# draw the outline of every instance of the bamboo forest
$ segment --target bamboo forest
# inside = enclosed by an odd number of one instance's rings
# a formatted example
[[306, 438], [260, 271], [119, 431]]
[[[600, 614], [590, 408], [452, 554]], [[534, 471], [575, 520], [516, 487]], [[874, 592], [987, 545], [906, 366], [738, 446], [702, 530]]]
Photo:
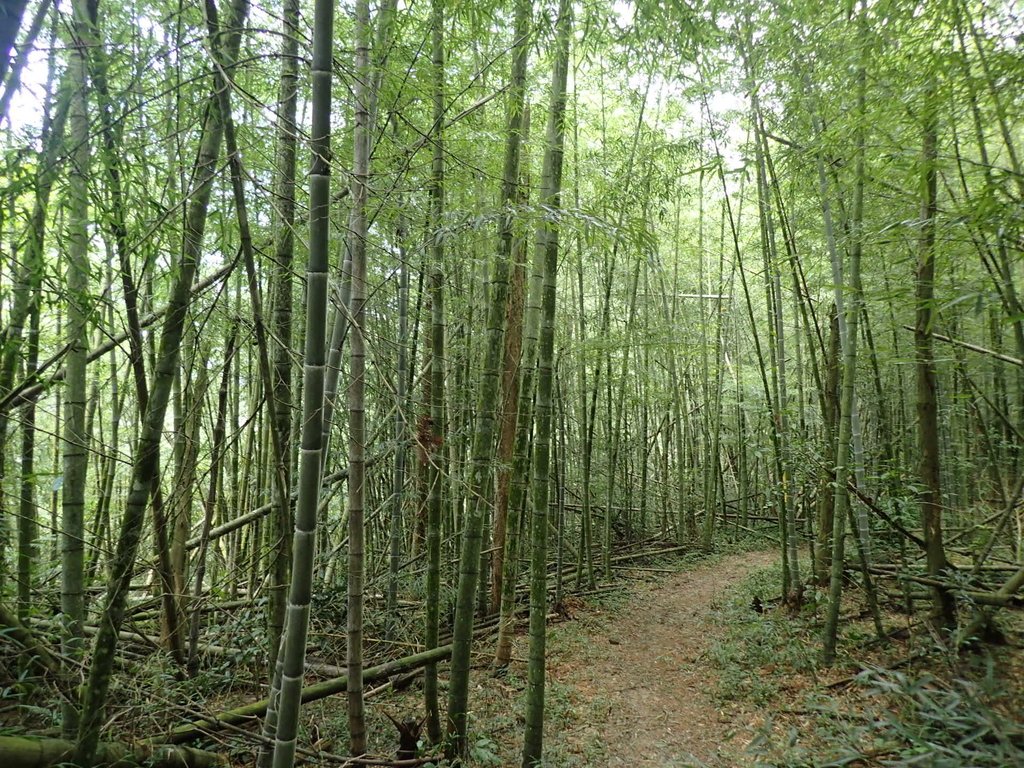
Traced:
[[909, 766], [1000, 768], [1024, 764], [1024, 9], [1011, 0], [125, 0], [0, 0], [0, 766], [236, 767]]

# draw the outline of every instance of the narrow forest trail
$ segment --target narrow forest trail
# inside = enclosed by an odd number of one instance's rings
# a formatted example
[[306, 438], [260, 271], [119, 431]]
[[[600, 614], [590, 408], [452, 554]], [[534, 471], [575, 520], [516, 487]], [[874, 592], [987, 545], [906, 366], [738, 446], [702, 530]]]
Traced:
[[636, 585], [626, 605], [612, 613], [602, 614], [574, 636], [556, 638], [556, 652], [549, 656], [549, 680], [560, 687], [580, 720], [574, 728], [560, 728], [553, 722], [549, 727], [549, 743], [557, 752], [578, 757], [581, 765], [638, 768], [700, 766], [723, 768], [744, 764], [744, 748], [752, 736], [750, 714], [735, 706], [723, 713], [714, 696], [715, 674], [707, 654], [724, 630], [715, 624], [713, 603], [748, 574], [776, 562], [777, 552], [740, 553], [649, 583]]

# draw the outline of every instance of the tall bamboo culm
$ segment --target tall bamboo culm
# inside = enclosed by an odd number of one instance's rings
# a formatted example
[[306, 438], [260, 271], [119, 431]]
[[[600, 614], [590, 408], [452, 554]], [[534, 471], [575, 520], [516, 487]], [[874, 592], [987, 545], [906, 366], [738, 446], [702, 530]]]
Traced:
[[544, 272], [537, 391], [535, 452], [532, 497], [529, 666], [526, 700], [525, 734], [522, 761], [523, 768], [533, 768], [542, 762], [545, 693], [547, 586], [547, 548], [550, 456], [551, 451], [553, 371], [556, 298], [556, 279], [559, 242], [559, 225], [555, 215], [560, 208], [562, 170], [564, 147], [564, 122], [571, 23], [571, 6], [569, 0], [560, 0], [556, 32], [556, 52], [552, 81], [543, 173], [546, 196], [540, 203], [553, 214], [542, 227], [543, 236]]
[[313, 25], [311, 163], [310, 186], [309, 251], [306, 275], [306, 310], [303, 373], [303, 399], [295, 524], [292, 547], [292, 573], [285, 619], [281, 684], [272, 765], [276, 768], [293, 768], [295, 756], [315, 549], [315, 532], [321, 473], [322, 435], [329, 244], [331, 136], [330, 131], [334, 0], [315, 0]]

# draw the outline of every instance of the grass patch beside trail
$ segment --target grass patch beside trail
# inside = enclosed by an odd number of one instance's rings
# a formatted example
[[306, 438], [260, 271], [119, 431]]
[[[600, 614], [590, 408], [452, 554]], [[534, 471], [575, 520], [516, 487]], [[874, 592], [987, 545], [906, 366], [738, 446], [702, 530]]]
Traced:
[[[1024, 704], [1024, 655], [1018, 646], [983, 650], [976, 655], [953, 658], [939, 650], [924, 630], [897, 613], [883, 616], [888, 629], [906, 628], [904, 640], [876, 643], [870, 623], [853, 599], [844, 599], [840, 660], [832, 670], [820, 667], [822, 597], [810, 591], [804, 612], [795, 618], [773, 604], [781, 581], [778, 567], [758, 571], [738, 586], [715, 608], [726, 637], [708, 654], [718, 677], [717, 695], [724, 708], [737, 707], [754, 711], [752, 727], [756, 734], [747, 749], [755, 765], [787, 767], [876, 766], [946, 768], [999, 768], [1024, 764], [1024, 723], [1020, 722]], [[848, 675], [854, 678], [846, 684], [834, 685]], [[755, 598], [764, 605], [764, 613], [758, 613]]]

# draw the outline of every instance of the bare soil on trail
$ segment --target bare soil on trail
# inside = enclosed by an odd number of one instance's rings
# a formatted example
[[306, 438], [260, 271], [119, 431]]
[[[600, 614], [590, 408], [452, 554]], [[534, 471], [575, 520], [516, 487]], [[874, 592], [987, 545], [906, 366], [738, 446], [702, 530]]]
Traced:
[[715, 698], [716, 675], [707, 654], [724, 630], [715, 624], [714, 603], [750, 573], [775, 563], [775, 553], [756, 552], [733, 555], [648, 583], [636, 584], [626, 605], [606, 614], [581, 616], [563, 627], [577, 627], [572, 637], [554, 637], [549, 658], [548, 679], [567, 700], [577, 722], [566, 729], [551, 721], [547, 729], [546, 744], [567, 763], [596, 766], [643, 768], [693, 766], [719, 768], [753, 764], [745, 749], [754, 734], [755, 713], [733, 703], [723, 708]]

